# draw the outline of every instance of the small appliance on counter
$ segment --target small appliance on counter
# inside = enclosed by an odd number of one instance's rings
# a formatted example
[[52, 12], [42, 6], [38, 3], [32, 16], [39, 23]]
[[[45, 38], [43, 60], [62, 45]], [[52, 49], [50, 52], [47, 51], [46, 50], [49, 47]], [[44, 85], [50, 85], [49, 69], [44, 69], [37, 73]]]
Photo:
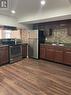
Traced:
[[1, 44], [4, 45], [8, 45], [9, 47], [9, 59], [10, 63], [12, 63], [18, 61], [22, 59], [22, 46], [21, 39], [1, 39]]

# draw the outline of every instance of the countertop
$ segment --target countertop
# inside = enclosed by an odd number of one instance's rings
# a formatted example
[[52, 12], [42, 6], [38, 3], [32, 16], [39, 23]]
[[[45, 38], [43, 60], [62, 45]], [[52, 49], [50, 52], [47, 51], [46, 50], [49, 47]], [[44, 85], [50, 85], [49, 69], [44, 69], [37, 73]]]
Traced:
[[68, 48], [71, 48], [71, 43], [64, 43], [60, 44], [52, 43], [41, 43], [41, 45], [49, 45], [56, 46], [60, 46]]
[[9, 45], [7, 45], [0, 45], [0, 47], [5, 47]]

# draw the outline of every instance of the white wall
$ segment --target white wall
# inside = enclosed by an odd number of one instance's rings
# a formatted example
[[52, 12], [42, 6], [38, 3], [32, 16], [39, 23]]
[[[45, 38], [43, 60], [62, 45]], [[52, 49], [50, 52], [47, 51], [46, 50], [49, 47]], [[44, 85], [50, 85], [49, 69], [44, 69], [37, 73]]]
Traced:
[[13, 26], [17, 26], [18, 22], [16, 21], [18, 20], [12, 17], [1, 15], [0, 16], [0, 25], [4, 25]]

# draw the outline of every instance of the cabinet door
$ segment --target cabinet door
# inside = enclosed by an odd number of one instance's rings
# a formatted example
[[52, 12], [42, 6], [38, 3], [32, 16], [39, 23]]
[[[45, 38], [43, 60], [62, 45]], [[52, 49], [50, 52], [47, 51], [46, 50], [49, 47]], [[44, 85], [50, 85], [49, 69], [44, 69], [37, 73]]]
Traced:
[[46, 45], [46, 59], [51, 60], [49, 61], [54, 61], [54, 47], [52, 45], [48, 46], [50, 45]]
[[45, 59], [45, 45], [40, 45], [40, 57], [41, 59]]
[[46, 49], [46, 59], [51, 60], [49, 61], [54, 61], [54, 50], [52, 49]]
[[71, 65], [71, 49], [68, 49], [64, 51], [64, 64], [66, 64]]
[[27, 45], [22, 45], [22, 57], [25, 57], [23, 58], [27, 57]]
[[0, 50], [0, 65], [4, 64], [9, 62], [9, 58], [8, 47], [1, 47]]
[[63, 63], [63, 51], [55, 51], [55, 55], [54, 60], [56, 62]]
[[58, 48], [56, 45], [55, 50], [54, 55], [55, 53], [54, 60], [56, 62], [63, 63], [63, 47], [58, 46]]

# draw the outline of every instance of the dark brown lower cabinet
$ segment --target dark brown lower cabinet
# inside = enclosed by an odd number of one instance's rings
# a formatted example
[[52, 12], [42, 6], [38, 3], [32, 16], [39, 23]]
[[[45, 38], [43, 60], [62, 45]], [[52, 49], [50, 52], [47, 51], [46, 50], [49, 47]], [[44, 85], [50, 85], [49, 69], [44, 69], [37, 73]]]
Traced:
[[71, 65], [71, 48], [65, 48], [64, 51], [64, 64]]
[[66, 47], [62, 46], [55, 46], [48, 44], [41, 44], [40, 47], [40, 59], [46, 59], [50, 61], [61, 63], [69, 65], [71, 65], [71, 48]]
[[54, 46], [50, 45], [46, 45], [45, 47], [46, 51], [45, 50], [46, 54], [45, 55], [47, 60], [53, 61], [54, 59]]
[[54, 50], [52, 49], [46, 49], [46, 59], [52, 61], [54, 61]]
[[0, 65], [1, 65], [5, 64], [9, 62], [9, 51], [8, 46], [1, 46], [0, 49]]
[[22, 44], [22, 57], [25, 58], [27, 57], [27, 44]]
[[54, 61], [56, 62], [63, 63], [63, 55], [64, 51], [63, 47], [59, 46], [55, 46], [54, 51]]
[[41, 45], [40, 50], [40, 58], [42, 58], [52, 61], [56, 62], [63, 63], [63, 54], [64, 50], [63, 47], [59, 46], [55, 46], [46, 44], [47, 45]]

